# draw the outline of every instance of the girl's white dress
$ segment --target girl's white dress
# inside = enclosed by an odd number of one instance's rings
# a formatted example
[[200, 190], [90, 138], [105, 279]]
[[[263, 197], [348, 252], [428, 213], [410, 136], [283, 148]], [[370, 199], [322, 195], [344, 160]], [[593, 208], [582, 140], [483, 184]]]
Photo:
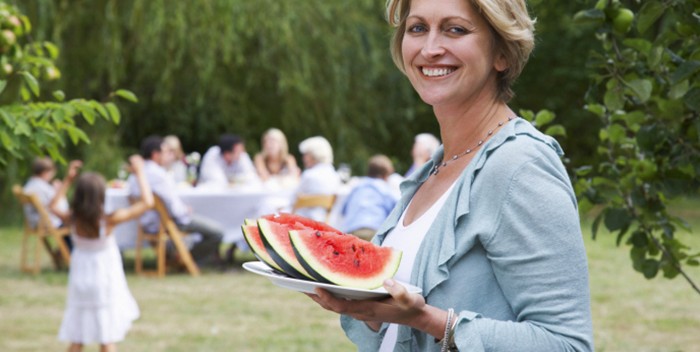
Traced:
[[72, 239], [74, 244], [70, 266], [67, 303], [59, 333], [59, 340], [76, 343], [97, 343], [104, 344], [118, 342], [124, 339], [133, 321], [137, 319], [140, 313], [136, 302], [129, 290], [123, 269], [122, 259], [114, 236], [105, 234], [104, 226], [102, 226], [99, 237], [94, 239], [77, 236], [74, 229]]

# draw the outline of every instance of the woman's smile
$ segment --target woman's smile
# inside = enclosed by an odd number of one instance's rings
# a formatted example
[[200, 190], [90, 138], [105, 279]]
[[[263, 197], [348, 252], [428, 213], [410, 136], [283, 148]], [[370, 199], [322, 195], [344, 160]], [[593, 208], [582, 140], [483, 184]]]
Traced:
[[457, 68], [453, 66], [423, 66], [419, 68], [424, 76], [432, 78], [448, 76], [457, 70]]

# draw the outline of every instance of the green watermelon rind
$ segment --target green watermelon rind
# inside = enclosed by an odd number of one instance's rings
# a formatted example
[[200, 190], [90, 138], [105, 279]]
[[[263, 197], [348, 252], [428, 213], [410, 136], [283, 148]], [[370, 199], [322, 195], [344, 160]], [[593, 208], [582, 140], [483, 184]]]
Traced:
[[283, 272], [282, 268], [277, 265], [269, 254], [264, 247], [258, 248], [258, 245], [251, 239], [252, 235], [247, 231], [246, 226], [257, 226], [257, 223], [253, 220], [245, 219], [244, 224], [241, 226], [244, 238], [249, 247], [253, 252], [253, 253], [259, 260], [272, 268], [281, 272]]
[[268, 253], [275, 263], [281, 268], [283, 272], [292, 277], [299, 279], [306, 280], [310, 279], [315, 281], [314, 277], [306, 271], [296, 257], [290, 258], [288, 256], [285, 252], [284, 247], [275, 235], [271, 235], [273, 231], [270, 226], [269, 221], [261, 217], [257, 222], [263, 242]]
[[326, 281], [336, 285], [355, 288], [372, 290], [381, 287], [386, 279], [392, 278], [398, 270], [402, 255], [402, 251], [394, 250], [391, 251], [391, 256], [387, 261], [383, 270], [375, 275], [371, 277], [358, 278], [345, 275], [340, 275], [325, 267], [308, 248], [304, 243], [302, 236], [298, 231], [292, 230], [288, 234], [298, 260], [305, 268], [309, 267], [309, 271], [322, 278]]

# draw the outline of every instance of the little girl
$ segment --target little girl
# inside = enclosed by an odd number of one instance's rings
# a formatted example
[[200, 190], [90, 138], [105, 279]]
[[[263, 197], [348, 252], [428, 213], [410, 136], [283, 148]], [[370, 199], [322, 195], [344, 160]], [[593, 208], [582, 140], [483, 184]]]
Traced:
[[[138, 156], [132, 156], [129, 160], [131, 167], [137, 178], [141, 192], [141, 198], [129, 207], [117, 210], [110, 214], [104, 214], [105, 180], [101, 175], [94, 173], [84, 173], [78, 178], [71, 205], [71, 211], [64, 221], [71, 227], [74, 246], [70, 265], [67, 303], [59, 333], [59, 339], [71, 343], [68, 352], [82, 351], [83, 344], [100, 343], [100, 351], [116, 351], [115, 343], [123, 340], [133, 321], [139, 317], [139, 309], [127, 286], [120, 253], [115, 240], [111, 233], [114, 227], [119, 223], [136, 218], [153, 206], [154, 201], [152, 193], [143, 173], [143, 160]], [[59, 190], [63, 196], [78, 173], [78, 166], [69, 168], [67, 179]]]

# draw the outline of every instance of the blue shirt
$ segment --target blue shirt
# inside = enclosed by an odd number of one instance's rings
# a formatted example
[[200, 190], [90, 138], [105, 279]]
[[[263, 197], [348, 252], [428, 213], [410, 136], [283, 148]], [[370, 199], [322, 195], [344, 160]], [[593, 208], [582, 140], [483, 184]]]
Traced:
[[387, 181], [375, 178], [364, 177], [352, 190], [348, 196], [342, 209], [343, 221], [342, 231], [348, 233], [364, 228], [376, 230], [381, 226], [394, 207], [397, 201]]
[[[593, 343], [587, 263], [575, 198], [567, 173], [560, 159], [561, 149], [554, 139], [539, 132], [528, 121], [516, 119], [507, 124], [480, 149], [458, 179], [453, 190], [425, 237], [417, 254], [411, 277], [411, 283], [422, 288], [427, 303], [445, 310], [453, 307], [458, 315], [455, 331], [455, 340], [459, 351], [593, 351]], [[402, 184], [402, 199], [372, 241], [379, 244], [396, 223], [420, 185], [428, 178], [430, 168], [444, 157], [442, 146], [429, 162]], [[347, 335], [361, 351], [378, 351], [387, 323], [377, 332], [371, 331], [364, 323], [342, 315], [341, 323]], [[440, 347], [430, 335], [400, 325], [395, 351], [439, 351]]]

